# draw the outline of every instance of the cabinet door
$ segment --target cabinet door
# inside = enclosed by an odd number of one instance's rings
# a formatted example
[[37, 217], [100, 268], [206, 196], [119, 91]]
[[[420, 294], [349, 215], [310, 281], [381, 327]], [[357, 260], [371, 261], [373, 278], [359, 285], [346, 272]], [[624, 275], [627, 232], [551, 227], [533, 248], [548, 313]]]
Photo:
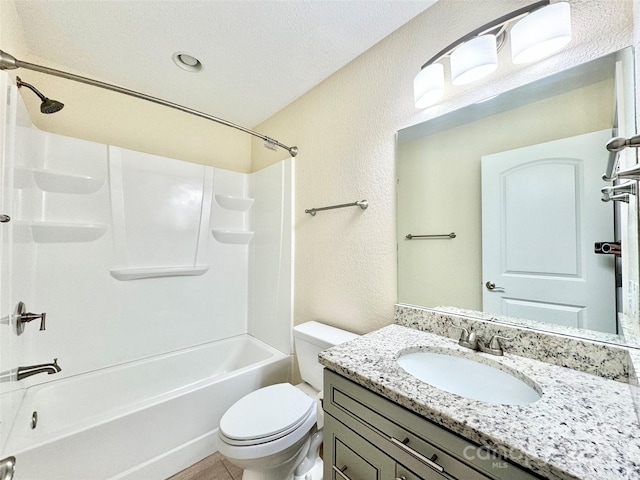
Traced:
[[395, 461], [351, 430], [346, 427], [329, 415], [325, 415], [324, 440], [325, 448], [324, 478], [331, 480], [387, 480], [395, 478]]

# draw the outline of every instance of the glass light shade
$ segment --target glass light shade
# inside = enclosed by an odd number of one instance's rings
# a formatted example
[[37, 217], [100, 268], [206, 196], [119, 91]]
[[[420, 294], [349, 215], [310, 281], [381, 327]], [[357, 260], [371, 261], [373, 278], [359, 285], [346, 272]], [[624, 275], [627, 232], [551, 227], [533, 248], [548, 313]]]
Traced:
[[470, 83], [483, 77], [494, 71], [498, 66], [496, 42], [496, 35], [486, 34], [475, 38], [461, 45], [452, 52], [450, 57], [452, 81], [453, 85], [462, 85]]
[[510, 31], [511, 40], [512, 60], [514, 64], [520, 64], [535, 61], [550, 55], [565, 46], [571, 39], [571, 24], [570, 5], [566, 1], [549, 5], [533, 12], [522, 19]]
[[417, 75], [414, 80], [414, 99], [416, 108], [426, 108], [435, 104], [444, 94], [444, 69], [442, 64], [438, 63], [434, 63], [422, 69]]

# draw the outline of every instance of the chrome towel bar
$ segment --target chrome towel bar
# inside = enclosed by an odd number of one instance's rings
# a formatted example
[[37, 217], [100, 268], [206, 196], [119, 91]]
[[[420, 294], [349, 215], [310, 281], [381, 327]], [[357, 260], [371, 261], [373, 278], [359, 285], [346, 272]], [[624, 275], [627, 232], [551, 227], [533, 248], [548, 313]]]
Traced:
[[368, 208], [368, 200], [362, 200], [351, 203], [337, 205], [317, 208], [305, 209], [305, 213], [315, 216], [318, 211], [322, 211], [326, 210], [342, 208], [348, 207], [357, 206], [364, 210]]
[[405, 237], [406, 239], [411, 240], [417, 238], [423, 238], [438, 239], [447, 238], [452, 239], [456, 238], [456, 233], [452, 232], [448, 234], [443, 234], [423, 235], [419, 235], [407, 234]]

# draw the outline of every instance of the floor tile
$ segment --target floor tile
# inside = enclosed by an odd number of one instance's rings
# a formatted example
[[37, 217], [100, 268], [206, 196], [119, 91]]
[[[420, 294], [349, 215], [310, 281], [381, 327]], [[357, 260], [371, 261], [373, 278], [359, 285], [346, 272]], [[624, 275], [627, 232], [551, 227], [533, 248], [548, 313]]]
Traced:
[[241, 480], [242, 476], [242, 470], [232, 464], [222, 457], [219, 453], [216, 453], [178, 473], [166, 480]]

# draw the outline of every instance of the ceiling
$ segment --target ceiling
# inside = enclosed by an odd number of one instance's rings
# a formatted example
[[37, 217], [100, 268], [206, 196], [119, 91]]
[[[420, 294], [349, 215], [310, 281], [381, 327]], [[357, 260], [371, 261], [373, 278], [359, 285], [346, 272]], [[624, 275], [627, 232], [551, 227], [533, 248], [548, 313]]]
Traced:
[[[16, 10], [20, 19], [29, 61], [34, 57], [40, 59], [43, 64], [134, 90], [210, 114], [249, 127], [254, 127], [274, 114], [433, 4], [436, 0], [163, 0], [63, 0], [53, 1], [15, 0]], [[182, 52], [198, 57], [204, 68], [197, 73], [182, 70], [172, 62], [173, 52]]]

